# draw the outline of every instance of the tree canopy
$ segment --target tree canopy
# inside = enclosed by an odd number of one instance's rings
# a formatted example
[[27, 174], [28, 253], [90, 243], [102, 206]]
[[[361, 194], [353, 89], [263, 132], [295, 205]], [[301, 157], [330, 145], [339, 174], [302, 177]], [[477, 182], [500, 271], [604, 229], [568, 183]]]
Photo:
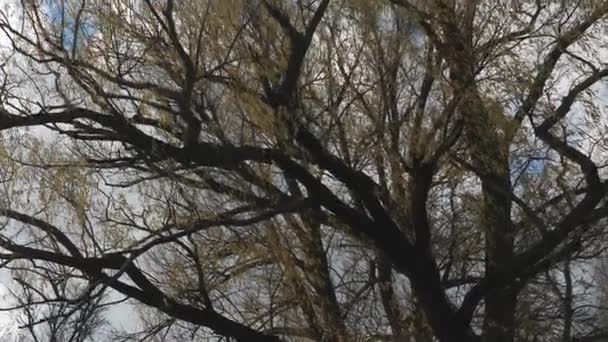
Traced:
[[[405, 341], [428, 342], [597, 341], [607, 335], [606, 251], [608, 132], [606, 103], [608, 67], [608, 1], [491, 0], [21, 0], [0, 9], [2, 83], [0, 89], [0, 259], [10, 272], [12, 300], [3, 308], [15, 313], [22, 328], [20, 339], [59, 341], [117, 340], [184, 341]], [[125, 301], [138, 317], [136, 332], [109, 328], [112, 309]]]

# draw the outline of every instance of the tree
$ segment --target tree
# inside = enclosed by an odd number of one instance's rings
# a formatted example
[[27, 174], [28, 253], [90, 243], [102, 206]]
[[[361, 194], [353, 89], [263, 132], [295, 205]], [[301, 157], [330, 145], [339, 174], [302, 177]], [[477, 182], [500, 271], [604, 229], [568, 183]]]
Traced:
[[[6, 220], [0, 241], [6, 266], [61, 286], [55, 291], [26, 287], [39, 293], [26, 299], [26, 308], [59, 304], [88, 319], [117, 294], [140, 306], [143, 331], [123, 338], [194, 339], [212, 335], [243, 341], [313, 340], [318, 341], [537, 341], [596, 337], [593, 305], [595, 284], [579, 274], [604, 252], [606, 240], [602, 227], [608, 213], [603, 167], [607, 154], [605, 110], [600, 98], [608, 71], [605, 61], [607, 2], [395, 0], [219, 1], [86, 0], [25, 1], [4, 11], [0, 26], [9, 42], [5, 55], [0, 121], [3, 136], [3, 202], [0, 213]], [[62, 316], [61, 310], [48, 310], [50, 318]]]

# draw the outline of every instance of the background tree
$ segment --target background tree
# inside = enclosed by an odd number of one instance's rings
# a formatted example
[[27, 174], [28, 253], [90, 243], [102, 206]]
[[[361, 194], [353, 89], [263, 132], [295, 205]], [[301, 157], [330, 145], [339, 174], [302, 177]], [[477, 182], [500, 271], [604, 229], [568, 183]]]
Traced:
[[[4, 11], [0, 26], [7, 38], [0, 115], [3, 144], [1, 258], [18, 271], [16, 280], [26, 285], [22, 309], [47, 308], [43, 322], [55, 322], [72, 309], [94, 335], [101, 319], [96, 310], [111, 306], [117, 295], [140, 308], [141, 332], [115, 334], [119, 339], [195, 340], [214, 335], [242, 341], [413, 341], [568, 341], [598, 337], [599, 287], [585, 272], [605, 253], [606, 185], [603, 172], [606, 161], [605, 116], [606, 37], [607, 2], [501, 1], [349, 1], [335, 0], [279, 1], [26, 0]], [[44, 281], [31, 283], [19, 280], [31, 277]]]

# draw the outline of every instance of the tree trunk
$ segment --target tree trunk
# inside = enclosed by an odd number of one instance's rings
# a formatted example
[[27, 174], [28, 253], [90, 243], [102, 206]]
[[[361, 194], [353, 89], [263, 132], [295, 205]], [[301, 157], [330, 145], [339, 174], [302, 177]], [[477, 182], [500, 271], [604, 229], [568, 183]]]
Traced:
[[[465, 98], [462, 110], [465, 116], [467, 138], [471, 145], [470, 153], [473, 165], [482, 183], [483, 201], [482, 216], [480, 222], [480, 228], [485, 234], [485, 262], [486, 274], [494, 274], [509, 268], [514, 256], [514, 227], [511, 217], [512, 203], [511, 199], [512, 187], [510, 178], [509, 151], [510, 142], [507, 138], [507, 129], [501, 122], [504, 118], [504, 114], [498, 104], [484, 102], [471, 80], [471, 84], [464, 94]], [[513, 342], [515, 334], [515, 316], [517, 301], [517, 295], [520, 289], [507, 287], [491, 293], [485, 298], [484, 329], [482, 338], [483, 342]]]
[[[510, 199], [507, 199], [502, 195], [490, 189], [494, 186], [502, 185], [503, 189], [498, 191], [510, 192], [510, 182], [503, 172], [503, 184], [494, 184], [490, 186], [484, 186], [484, 215], [486, 227], [486, 273], [490, 274], [505, 269], [513, 258], [513, 228], [510, 217], [511, 207]], [[500, 291], [496, 291], [488, 295], [485, 299], [485, 308], [483, 342], [510, 342], [514, 341], [515, 317], [518, 290], [511, 288], [507, 288]]]

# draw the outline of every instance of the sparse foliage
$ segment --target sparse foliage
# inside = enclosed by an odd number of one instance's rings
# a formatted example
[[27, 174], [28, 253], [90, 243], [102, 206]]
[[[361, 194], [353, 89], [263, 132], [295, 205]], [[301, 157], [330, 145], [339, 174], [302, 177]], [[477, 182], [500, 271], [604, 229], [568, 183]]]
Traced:
[[[97, 338], [158, 341], [185, 340], [291, 341], [592, 341], [608, 333], [599, 318], [606, 316], [601, 262], [608, 242], [604, 227], [608, 214], [605, 164], [608, 160], [606, 102], [608, 1], [486, 0], [289, 0], [24, 0], [1, 10], [0, 24], [6, 43], [2, 52], [0, 206], [0, 257], [13, 276], [17, 306], [33, 339], [84, 341]], [[138, 310], [138, 331], [106, 330], [108, 310], [125, 300]]]

